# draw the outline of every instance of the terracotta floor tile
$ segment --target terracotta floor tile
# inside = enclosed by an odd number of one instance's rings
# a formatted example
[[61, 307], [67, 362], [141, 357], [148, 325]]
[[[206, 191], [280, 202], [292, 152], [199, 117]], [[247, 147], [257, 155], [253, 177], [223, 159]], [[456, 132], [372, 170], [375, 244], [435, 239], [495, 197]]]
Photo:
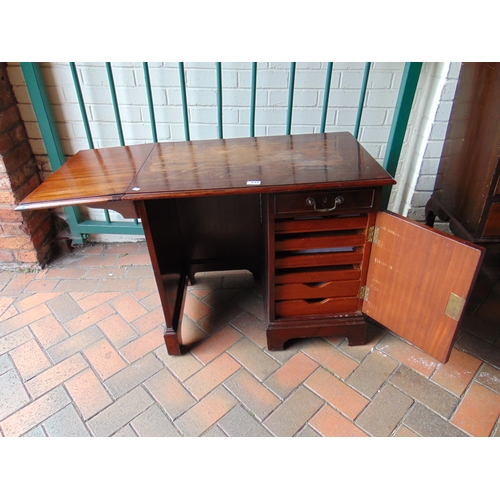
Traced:
[[185, 298], [184, 313], [188, 315], [192, 320], [196, 322], [200, 320], [209, 314], [214, 310], [191, 293], [187, 292]]
[[412, 398], [387, 383], [377, 394], [373, 400], [365, 409], [356, 420], [356, 424], [361, 428], [373, 436], [380, 437], [385, 437], [390, 436], [406, 413], [411, 407], [413, 403]]
[[172, 356], [168, 355], [166, 348], [162, 346], [154, 351], [155, 355], [159, 358], [180, 381], [184, 381], [193, 374], [202, 369], [204, 365], [189, 352], [181, 356]]
[[418, 349], [391, 334], [387, 334], [377, 346], [377, 349], [395, 358], [406, 365], [425, 376], [429, 378], [438, 365], [438, 362]]
[[139, 302], [128, 293], [124, 293], [115, 299], [110, 302], [111, 304], [116, 310], [126, 321], [130, 323], [144, 315], [148, 313], [148, 310], [142, 306]]
[[280, 364], [250, 340], [246, 338], [242, 338], [227, 351], [233, 357], [258, 379], [262, 381], [278, 369], [280, 368]]
[[163, 309], [159, 308], [142, 316], [131, 323], [134, 328], [142, 335], [165, 323], [165, 318], [162, 310]]
[[236, 399], [223, 387], [219, 386], [179, 418], [175, 422], [177, 426], [185, 436], [200, 436], [206, 431], [234, 407], [237, 403]]
[[45, 280], [39, 279], [41, 280], [35, 280], [31, 281], [25, 289], [25, 293], [36, 293], [51, 292], [59, 285], [59, 280]]
[[267, 347], [266, 329], [266, 325], [260, 320], [246, 312], [231, 320], [232, 327], [233, 326], [261, 347]]
[[82, 308], [83, 311], [87, 311], [96, 307], [101, 304], [108, 302], [119, 294], [119, 292], [108, 292], [106, 293], [96, 293], [88, 294], [86, 293], [84, 297], [77, 301], [78, 305]]
[[182, 320], [178, 326], [177, 335], [182, 346], [191, 346], [200, 342], [208, 337], [208, 334], [203, 330], [188, 316], [183, 316]]
[[407, 426], [402, 425], [396, 432], [393, 437], [420, 437], [415, 433], [406, 427]]
[[47, 349], [69, 337], [69, 334], [66, 330], [57, 320], [52, 314], [51, 314], [30, 324], [30, 328], [45, 349]]
[[106, 318], [98, 323], [99, 328], [114, 345], [115, 347], [119, 349], [139, 337], [138, 333], [120, 316], [117, 313]]
[[55, 365], [40, 373], [40, 374], [26, 382], [26, 387], [33, 398], [35, 399], [46, 393], [67, 380], [89, 366], [81, 354], [78, 353]]
[[194, 405], [197, 401], [171, 373], [168, 369], [163, 369], [148, 379], [144, 385], [155, 399], [165, 410], [172, 419], [175, 419]]
[[262, 423], [276, 436], [283, 437], [291, 437], [298, 433], [321, 407], [324, 403], [322, 399], [317, 396], [305, 387], [301, 386]]
[[117, 259], [116, 255], [99, 255], [95, 256], [90, 256], [82, 258], [79, 265], [81, 268], [88, 267], [108, 267], [115, 266]]
[[213, 389], [224, 381], [241, 367], [241, 365], [226, 353], [225, 353], [220, 356], [208, 364], [206, 366], [184, 382], [185, 387], [199, 400], [209, 393]]
[[13, 297], [0, 297], [0, 321], [2, 320], [2, 316], [12, 303], [13, 303], [14, 299]]
[[87, 270], [83, 268], [50, 268], [44, 276], [44, 280], [50, 280], [54, 279], [61, 280], [59, 279], [77, 280], [81, 278], [86, 274]]
[[7, 319], [2, 322], [2, 329], [1, 334], [4, 335], [13, 332], [38, 320], [50, 314], [50, 310], [48, 308], [44, 303], [38, 306], [28, 310], [27, 311], [11, 317]]
[[11, 351], [10, 355], [23, 380], [26, 381], [37, 375], [52, 365], [46, 355], [35, 340], [32, 340], [25, 343]]
[[206, 364], [217, 357], [241, 338], [241, 334], [231, 326], [227, 325], [216, 333], [210, 336], [200, 344], [190, 351], [191, 353], [203, 363]]
[[479, 382], [483, 385], [496, 392], [500, 394], [500, 370], [489, 365], [485, 363], [481, 368], [477, 374], [476, 379]]
[[307, 356], [300, 352], [292, 358], [284, 365], [276, 371], [265, 381], [265, 385], [282, 398], [285, 398], [318, 368], [318, 364]]
[[281, 403], [280, 399], [258, 381], [244, 369], [239, 369], [236, 373], [226, 380], [224, 384], [244, 405], [252, 411], [259, 420], [263, 420]]
[[371, 399], [390, 376], [399, 366], [399, 362], [393, 358], [377, 350], [375, 350], [368, 355], [360, 365], [347, 379], [347, 383], [361, 393]]
[[[215, 437], [265, 435], [309, 437], [354, 435], [393, 436], [425, 436], [500, 435], [500, 334], [496, 300], [500, 287], [494, 284], [500, 275], [489, 277], [477, 291], [474, 307], [467, 313], [449, 362], [443, 366], [372, 322], [368, 326], [368, 344], [350, 348], [342, 337], [291, 340], [283, 351], [268, 351], [262, 311], [262, 288], [249, 273], [197, 273], [195, 286], [190, 286], [180, 334], [186, 345], [181, 356], [169, 356], [163, 341], [164, 321], [151, 265], [138, 265], [137, 254], [146, 255], [146, 245], [142, 243], [84, 245], [38, 274], [25, 278], [13, 272], [0, 272], [0, 406], [2, 435], [36, 436], [85, 434], [126, 436], [149, 435], [175, 435], [180, 428], [185, 435]], [[128, 265], [93, 267], [113, 259]]]
[[146, 266], [151, 265], [151, 260], [149, 254], [138, 254], [136, 255], [126, 255], [118, 258], [116, 265], [119, 266]]
[[125, 273], [125, 268], [117, 268], [114, 266], [109, 267], [100, 267], [90, 268], [85, 275], [85, 279], [122, 279]]
[[[11, 304], [3, 313], [0, 317], [0, 321], [3, 322], [10, 318], [19, 314], [19, 312], [16, 308], [14, 304]], [[3, 335], [3, 332], [0, 334]], [[9, 299], [12, 300], [14, 299]]]
[[35, 427], [55, 413], [70, 403], [70, 399], [63, 387], [59, 386], [26, 406], [0, 423], [1, 428], [5, 436], [20, 436]]
[[101, 339], [83, 350], [85, 356], [101, 378], [103, 381], [127, 366], [127, 364], [107, 339]]
[[112, 245], [102, 252], [106, 255], [117, 255], [134, 254], [138, 253], [140, 247], [139, 243], [126, 243], [120, 244]]
[[83, 417], [87, 420], [109, 405], [113, 401], [104, 387], [91, 369], [86, 369], [65, 382], [66, 388], [77, 406]]
[[163, 335], [164, 331], [164, 327], [159, 327], [129, 343], [120, 349], [121, 355], [126, 359], [128, 363], [132, 363], [141, 357], [152, 351], [161, 345], [164, 345], [164, 340]]
[[22, 293], [32, 280], [35, 274], [32, 273], [20, 273], [15, 275], [1, 291], [0, 289], [0, 296], [4, 296], [15, 297]]
[[455, 425], [473, 436], [480, 437], [489, 436], [498, 419], [500, 412], [500, 395], [477, 383], [473, 383], [450, 421]]
[[99, 323], [103, 319], [107, 317], [112, 315], [114, 311], [106, 302], [98, 306], [69, 321], [65, 326], [69, 333], [73, 335], [93, 325]]
[[32, 294], [20, 300], [16, 300], [15, 305], [19, 312], [23, 312], [28, 310], [34, 307], [44, 303], [60, 295], [60, 293], [42, 292]]
[[367, 434], [360, 429], [348, 419], [332, 408], [330, 406], [326, 405], [310, 420], [309, 425], [323, 436], [328, 437], [367, 437]]
[[445, 364], [440, 365], [434, 374], [432, 375], [431, 380], [452, 392], [458, 396], [462, 394], [474, 376], [481, 364], [480, 360], [464, 352], [453, 349], [449, 361]]
[[222, 307], [216, 309], [198, 322], [198, 325], [209, 334], [213, 334], [242, 314], [243, 310], [239, 305], [231, 301], [230, 301]]
[[339, 410], [353, 421], [365, 407], [369, 404], [370, 400], [360, 394], [343, 382], [332, 375], [322, 368], [313, 373], [305, 382], [306, 386], [318, 395], [329, 402], [333, 406]]
[[350, 358], [336, 348], [321, 339], [314, 339], [302, 350], [320, 364], [343, 379], [347, 378], [359, 365], [358, 362]]

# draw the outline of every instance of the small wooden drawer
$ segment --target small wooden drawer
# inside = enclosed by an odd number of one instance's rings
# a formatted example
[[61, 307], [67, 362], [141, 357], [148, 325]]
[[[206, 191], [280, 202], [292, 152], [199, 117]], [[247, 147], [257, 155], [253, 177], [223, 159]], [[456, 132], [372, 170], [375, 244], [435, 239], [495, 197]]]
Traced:
[[332, 268], [324, 267], [317, 268], [287, 269], [281, 270], [277, 268], [275, 276], [275, 285], [298, 283], [315, 283], [323, 281], [346, 281], [359, 280], [361, 275], [360, 267], [350, 266], [337, 266]]
[[275, 245], [276, 252], [285, 251], [304, 251], [318, 249], [316, 250], [332, 248], [359, 247], [364, 245], [366, 241], [366, 237], [362, 231], [352, 232], [343, 232], [312, 233], [293, 235], [288, 235], [282, 238], [277, 238]]
[[363, 229], [367, 227], [368, 216], [366, 214], [357, 216], [326, 217], [313, 217], [301, 218], [283, 219], [275, 221], [275, 234], [306, 233], [312, 232], [350, 230]]
[[340, 266], [344, 265], [361, 264], [363, 257], [363, 252], [351, 251], [346, 251], [344, 252], [333, 252], [304, 254], [284, 255], [285, 256], [278, 255], [275, 259], [275, 268], [297, 268], [323, 266]]
[[375, 191], [372, 189], [365, 189], [363, 190], [355, 190], [345, 191], [341, 190], [335, 191], [314, 192], [277, 195], [275, 197], [275, 214], [280, 215], [305, 213], [303, 214], [333, 215], [350, 210], [364, 209], [364, 210], [373, 208]]
[[357, 297], [345, 297], [343, 298], [329, 298], [321, 300], [293, 300], [277, 301], [275, 304], [276, 317], [289, 317], [309, 315], [316, 315], [333, 314], [348, 313], [356, 311], [358, 302]]
[[330, 282], [308, 283], [298, 283], [292, 284], [276, 285], [275, 290], [275, 300], [304, 299], [318, 299], [338, 297], [348, 297], [357, 295], [360, 287], [360, 280], [356, 281], [338, 281]]

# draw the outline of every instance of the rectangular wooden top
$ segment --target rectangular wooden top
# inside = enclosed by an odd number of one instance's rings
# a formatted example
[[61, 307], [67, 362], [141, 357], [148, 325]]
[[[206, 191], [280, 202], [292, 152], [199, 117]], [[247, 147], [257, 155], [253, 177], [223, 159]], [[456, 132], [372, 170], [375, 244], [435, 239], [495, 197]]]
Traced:
[[231, 194], [285, 192], [307, 189], [376, 186], [394, 184], [394, 180], [356, 140], [349, 132], [339, 133], [292, 135], [265, 137], [173, 142], [82, 151], [73, 157], [22, 202], [17, 209], [45, 208], [68, 205], [100, 203], [107, 201], [134, 200]]

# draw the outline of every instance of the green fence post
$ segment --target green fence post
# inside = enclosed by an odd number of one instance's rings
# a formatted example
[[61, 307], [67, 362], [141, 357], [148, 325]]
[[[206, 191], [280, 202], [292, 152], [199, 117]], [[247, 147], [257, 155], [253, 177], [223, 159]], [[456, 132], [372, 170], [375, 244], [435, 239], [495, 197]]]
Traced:
[[[23, 62], [21, 66], [29, 94], [41, 132], [43, 141], [48, 155], [52, 170], [54, 171], [60, 168], [66, 161], [62, 146], [49, 100], [39, 64], [34, 62]], [[84, 236], [79, 230], [78, 226], [82, 218], [78, 207], [68, 207], [64, 209], [71, 232], [71, 237], [76, 244], [84, 244]]]
[[[411, 110], [423, 62], [405, 63], [403, 75], [390, 132], [385, 156], [383, 166], [390, 175], [395, 176], [401, 152]], [[381, 209], [386, 209], [388, 205], [391, 191], [391, 186], [384, 186], [382, 194], [381, 205]]]

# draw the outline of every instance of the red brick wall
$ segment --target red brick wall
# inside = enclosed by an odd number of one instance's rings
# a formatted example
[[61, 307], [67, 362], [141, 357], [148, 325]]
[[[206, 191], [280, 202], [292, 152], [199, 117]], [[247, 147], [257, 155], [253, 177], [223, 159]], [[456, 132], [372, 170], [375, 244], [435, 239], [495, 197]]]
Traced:
[[53, 238], [54, 233], [50, 211], [14, 212], [15, 206], [36, 187], [40, 184], [41, 180], [39, 169], [31, 149], [27, 136], [7, 74], [6, 63], [0, 62], [0, 267], [21, 267], [43, 265], [47, 262], [51, 255]]

